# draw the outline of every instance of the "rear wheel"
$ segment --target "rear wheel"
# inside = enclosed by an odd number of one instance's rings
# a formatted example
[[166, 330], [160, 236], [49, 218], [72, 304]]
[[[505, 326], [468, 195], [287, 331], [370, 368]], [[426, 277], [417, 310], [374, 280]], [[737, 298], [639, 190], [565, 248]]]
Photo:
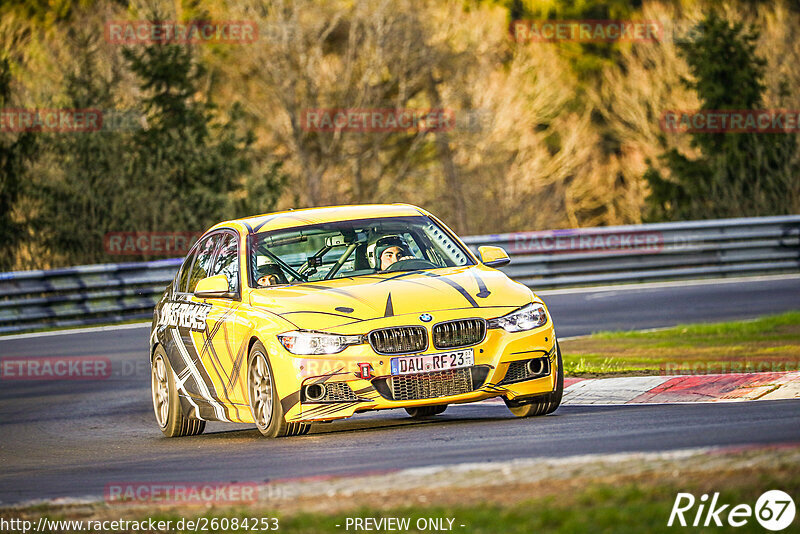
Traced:
[[151, 367], [151, 386], [153, 403], [156, 419], [163, 434], [168, 437], [176, 437], [196, 435], [201, 434], [205, 427], [205, 421], [187, 417], [183, 412], [179, 399], [174, 379], [174, 375], [163, 347], [160, 346], [156, 348]]
[[515, 416], [520, 417], [540, 416], [549, 414], [556, 410], [560, 404], [563, 396], [564, 382], [564, 378], [561, 351], [557, 344], [557, 368], [556, 385], [554, 391], [544, 395], [519, 401], [515, 400], [504, 399], [506, 405]]
[[277, 391], [270, 363], [262, 343], [257, 341], [253, 346], [249, 354], [248, 381], [249, 402], [252, 415], [258, 429], [262, 435], [269, 437], [279, 437], [308, 434], [311, 425], [306, 423], [287, 423]]
[[425, 406], [419, 407], [405, 408], [405, 411], [413, 418], [423, 418], [437, 415], [442, 413], [446, 410], [448, 405], [440, 405], [438, 406]]

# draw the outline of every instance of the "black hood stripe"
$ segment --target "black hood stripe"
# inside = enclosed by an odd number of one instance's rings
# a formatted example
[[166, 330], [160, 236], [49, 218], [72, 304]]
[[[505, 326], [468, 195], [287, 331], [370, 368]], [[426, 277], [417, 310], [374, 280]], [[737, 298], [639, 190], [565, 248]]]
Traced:
[[396, 280], [410, 275], [419, 274], [423, 273], [423, 271], [416, 270], [412, 271], [408, 271], [386, 278], [381, 278], [378, 284], [382, 283]]
[[446, 283], [455, 289], [474, 307], [480, 307], [479, 305], [464, 287], [449, 278], [432, 273], [424, 272], [423, 274], [429, 277], [437, 279], [442, 281]]
[[353, 323], [360, 322], [364, 320], [353, 316], [321, 311], [311, 310], [298, 310], [296, 311], [291, 311], [278, 314], [280, 317], [284, 317], [288, 315], [305, 313], [306, 314], [319, 314], [328, 315], [336, 317], [343, 317], [352, 320]]
[[475, 295], [480, 298], [487, 298], [491, 293], [482, 278], [476, 273], [474, 269], [470, 269], [469, 273], [470, 272], [475, 279], [477, 283], [479, 292]]
[[393, 317], [394, 315], [391, 293], [392, 292], [389, 292], [385, 308], [384, 317]]

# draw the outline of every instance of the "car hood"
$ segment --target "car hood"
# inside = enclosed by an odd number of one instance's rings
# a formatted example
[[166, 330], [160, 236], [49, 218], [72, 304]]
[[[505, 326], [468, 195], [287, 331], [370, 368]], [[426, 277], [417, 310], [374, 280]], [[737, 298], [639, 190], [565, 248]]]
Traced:
[[[460, 309], [473, 309], [477, 315], [486, 315], [485, 310], [476, 311], [481, 308], [514, 308], [530, 303], [534, 295], [527, 287], [511, 280], [501, 272], [481, 265], [430, 270], [379, 274], [258, 289], [251, 292], [250, 305], [266, 309], [282, 317], [302, 329], [325, 330], [341, 325], [408, 314]], [[506, 312], [498, 309], [497, 316]]]

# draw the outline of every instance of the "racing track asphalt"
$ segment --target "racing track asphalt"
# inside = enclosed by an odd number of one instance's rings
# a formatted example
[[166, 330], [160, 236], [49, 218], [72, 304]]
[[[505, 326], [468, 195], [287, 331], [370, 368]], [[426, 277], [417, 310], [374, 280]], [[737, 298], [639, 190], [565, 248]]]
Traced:
[[[0, 340], [0, 355], [6, 357], [71, 356], [107, 356], [123, 375], [96, 381], [0, 381], [0, 503], [5, 504], [43, 498], [101, 496], [107, 483], [124, 482], [260, 481], [325, 474], [354, 474], [359, 472], [441, 464], [597, 453], [668, 450], [690, 447], [800, 442], [800, 400], [673, 405], [563, 406], [551, 417], [517, 420], [500, 404], [461, 405], [430, 421], [411, 421], [399, 410], [358, 415], [350, 420], [315, 426], [309, 436], [264, 441], [252, 426], [210, 423], [203, 436], [166, 440], [156, 428], [151, 408], [146, 350], [148, 328], [142, 327]], [[748, 318], [800, 308], [800, 278], [723, 283], [686, 284], [607, 290], [542, 292], [562, 337], [609, 329], [635, 329], [667, 326], [679, 323]]]

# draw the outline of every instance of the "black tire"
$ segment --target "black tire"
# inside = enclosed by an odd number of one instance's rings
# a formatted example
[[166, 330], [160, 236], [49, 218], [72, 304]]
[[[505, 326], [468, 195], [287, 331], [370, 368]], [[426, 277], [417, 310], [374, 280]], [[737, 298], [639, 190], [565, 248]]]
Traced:
[[248, 359], [248, 400], [254, 421], [261, 434], [267, 437], [299, 436], [309, 433], [311, 425], [306, 423], [292, 423], [286, 422], [282, 406], [277, 394], [277, 390], [271, 365], [265, 349], [261, 342], [257, 341], [251, 349]]
[[175, 385], [174, 374], [167, 356], [163, 348], [159, 345], [155, 350], [151, 364], [151, 388], [153, 404], [157, 422], [163, 434], [168, 437], [177, 437], [199, 435], [204, 431], [206, 423], [204, 420], [190, 418], [183, 412]]
[[564, 380], [562, 357], [559, 344], [557, 344], [557, 372], [555, 389], [551, 392], [544, 395], [522, 400], [511, 400], [504, 398], [505, 404], [514, 415], [518, 417], [527, 417], [547, 415], [555, 411], [560, 404], [563, 396]]
[[428, 406], [405, 408], [405, 410], [409, 416], [416, 419], [429, 417], [441, 414], [446, 410], [448, 405], [440, 405], [436, 406]]

